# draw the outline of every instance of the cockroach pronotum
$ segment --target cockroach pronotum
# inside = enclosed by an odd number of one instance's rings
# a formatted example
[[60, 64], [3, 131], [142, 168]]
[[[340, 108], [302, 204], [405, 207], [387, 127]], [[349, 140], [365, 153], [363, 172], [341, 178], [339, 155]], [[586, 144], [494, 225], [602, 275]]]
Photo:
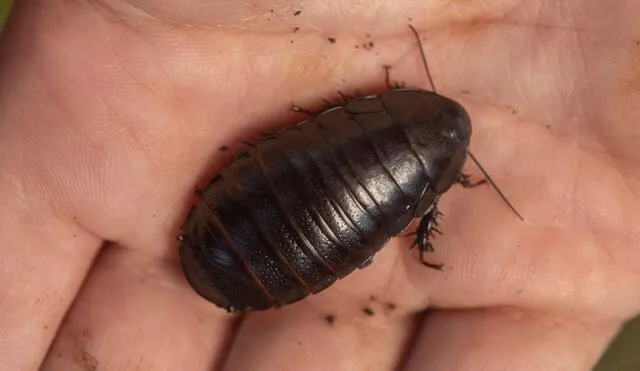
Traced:
[[308, 120], [284, 129], [255, 145], [218, 174], [202, 191], [183, 228], [180, 256], [187, 280], [198, 294], [228, 311], [263, 310], [292, 303], [323, 290], [355, 270], [367, 266], [375, 255], [392, 237], [397, 236], [410, 225], [415, 218], [420, 218], [413, 245], [419, 247], [421, 263], [429, 267], [441, 270], [441, 265], [428, 262], [424, 254], [433, 250], [429, 237], [437, 231], [438, 203], [441, 196], [456, 182], [466, 187], [475, 186], [461, 170], [469, 155], [506, 204], [521, 218], [468, 149], [471, 135], [470, 117], [459, 103], [436, 93], [418, 33], [410, 26], [419, 46], [423, 64], [433, 91], [390, 86], [388, 67], [386, 73], [389, 90], [379, 95], [346, 97], [343, 104], [328, 109]]

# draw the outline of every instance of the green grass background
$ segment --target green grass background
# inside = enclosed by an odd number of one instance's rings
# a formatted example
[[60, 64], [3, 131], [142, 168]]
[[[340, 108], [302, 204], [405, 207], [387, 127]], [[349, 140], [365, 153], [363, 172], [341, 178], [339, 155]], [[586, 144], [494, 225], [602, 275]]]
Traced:
[[[636, 319], [629, 322], [625, 328], [612, 343], [608, 351], [602, 358], [597, 366], [593, 371], [640, 371], [640, 316]], [[1, 31], [11, 8], [13, 0], [0, 0], [0, 31]], [[580, 342], [580, 339], [575, 340]]]

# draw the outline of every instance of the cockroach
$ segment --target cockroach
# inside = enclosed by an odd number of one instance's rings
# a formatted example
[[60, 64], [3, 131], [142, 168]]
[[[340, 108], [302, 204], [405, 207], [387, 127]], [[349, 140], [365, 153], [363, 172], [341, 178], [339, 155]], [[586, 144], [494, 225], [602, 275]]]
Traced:
[[268, 309], [289, 304], [326, 289], [336, 281], [371, 263], [374, 255], [393, 237], [405, 230], [415, 218], [420, 218], [412, 247], [418, 246], [422, 265], [440, 270], [443, 265], [427, 262], [425, 253], [433, 251], [430, 239], [437, 230], [438, 204], [441, 197], [455, 182], [469, 188], [483, 182], [472, 183], [461, 170], [468, 154], [506, 204], [521, 218], [470, 151], [471, 123], [468, 114], [459, 103], [436, 93], [419, 36], [414, 27], [409, 26], [418, 42], [423, 63], [433, 91], [392, 86], [389, 81], [389, 69], [385, 67], [388, 90], [380, 95], [345, 97], [342, 104], [327, 109], [308, 120], [282, 130], [251, 147], [217, 175], [201, 192], [184, 225], [180, 250], [182, 266], [188, 282], [199, 295], [230, 312]]

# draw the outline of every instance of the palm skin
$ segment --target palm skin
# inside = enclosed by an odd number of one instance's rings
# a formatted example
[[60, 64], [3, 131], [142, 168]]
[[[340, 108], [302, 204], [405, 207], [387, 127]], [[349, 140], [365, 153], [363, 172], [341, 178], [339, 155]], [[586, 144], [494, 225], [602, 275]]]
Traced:
[[[134, 1], [18, 3], [4, 36], [0, 64], [0, 166], [0, 369], [71, 369], [304, 370], [458, 370], [584, 370], [594, 363], [622, 322], [639, 311], [640, 297], [635, 288], [640, 282], [638, 145], [637, 71], [639, 26], [629, 16], [640, 11], [640, 4], [585, 6], [581, 1], [554, 3], [496, 1], [491, 4], [409, 1], [367, 4], [308, 2], [298, 17], [288, 4], [263, 5], [215, 2], [158, 2]], [[423, 267], [407, 239], [394, 239], [365, 270], [358, 271], [322, 293], [276, 311], [252, 313], [240, 321], [197, 296], [186, 283], [179, 267], [176, 236], [193, 199], [194, 187], [230, 159], [219, 147], [228, 144], [231, 152], [241, 149], [240, 140], [305, 117], [287, 111], [292, 103], [320, 107], [322, 98], [335, 99], [337, 91], [379, 92], [384, 86], [383, 64], [392, 64], [392, 79], [427, 88], [426, 80], [408, 22], [420, 30], [439, 92], [467, 106], [474, 125], [471, 148], [525, 219], [520, 222], [489, 187], [453, 188], [440, 204], [445, 216], [431, 261], [445, 263], [443, 273]], [[464, 169], [479, 177], [471, 163]]]

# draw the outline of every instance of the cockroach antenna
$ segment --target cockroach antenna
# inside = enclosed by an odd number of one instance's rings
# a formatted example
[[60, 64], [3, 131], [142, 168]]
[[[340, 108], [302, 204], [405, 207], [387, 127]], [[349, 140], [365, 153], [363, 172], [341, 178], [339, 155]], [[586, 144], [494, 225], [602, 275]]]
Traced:
[[[521, 216], [515, 208], [509, 201], [504, 194], [489, 175], [471, 151], [467, 149], [467, 153], [478, 167], [487, 180], [492, 186], [498, 194], [509, 207], [520, 219], [524, 221], [523, 217]], [[423, 46], [418, 33], [416, 29], [411, 25], [409, 27], [412, 31], [417, 41], [419, 47], [420, 53], [421, 58], [429, 81], [433, 92], [437, 93], [433, 79], [429, 69]]]

